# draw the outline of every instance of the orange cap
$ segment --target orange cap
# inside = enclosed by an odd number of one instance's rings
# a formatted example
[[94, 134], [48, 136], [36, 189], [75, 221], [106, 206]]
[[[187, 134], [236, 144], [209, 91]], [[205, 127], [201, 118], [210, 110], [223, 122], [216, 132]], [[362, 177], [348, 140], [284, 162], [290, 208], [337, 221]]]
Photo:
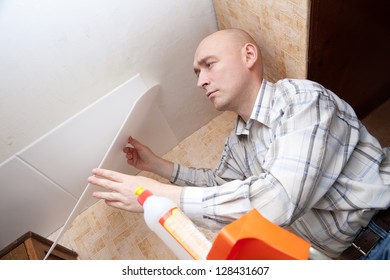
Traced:
[[135, 194], [139, 197], [137, 197], [137, 201], [143, 206], [144, 203], [146, 199], [153, 195], [153, 193], [148, 190], [144, 190], [144, 188], [143, 187], [139, 187], [135, 190]]

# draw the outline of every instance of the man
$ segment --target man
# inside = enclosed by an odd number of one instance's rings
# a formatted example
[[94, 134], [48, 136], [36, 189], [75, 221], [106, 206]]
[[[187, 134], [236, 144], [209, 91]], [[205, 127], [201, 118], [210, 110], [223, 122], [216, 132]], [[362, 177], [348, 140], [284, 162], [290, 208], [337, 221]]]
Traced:
[[[257, 43], [245, 32], [236, 28], [216, 32], [206, 37], [197, 48], [194, 59], [194, 69], [198, 79], [198, 86], [203, 89], [217, 110], [229, 110], [238, 114], [236, 127], [227, 140], [220, 162], [215, 171], [185, 167], [158, 157], [147, 147], [129, 137], [130, 147], [124, 149], [129, 163], [139, 169], [153, 172], [170, 180], [173, 184], [164, 184], [145, 177], [126, 175], [107, 170], [94, 170], [89, 182], [106, 188], [112, 192], [97, 192], [93, 196], [105, 200], [111, 206], [130, 211], [142, 211], [134, 194], [135, 187], [145, 186], [156, 194], [169, 197], [176, 202], [188, 216], [198, 223], [219, 229], [254, 208], [272, 222], [283, 227], [289, 227], [319, 250], [333, 258], [346, 258], [389, 258], [390, 245], [390, 214], [388, 209], [390, 202], [390, 148], [382, 149], [376, 139], [370, 135], [357, 118], [352, 108], [333, 93], [313, 81], [284, 79], [273, 84], [263, 79], [262, 61]], [[379, 216], [373, 216], [381, 209]]]

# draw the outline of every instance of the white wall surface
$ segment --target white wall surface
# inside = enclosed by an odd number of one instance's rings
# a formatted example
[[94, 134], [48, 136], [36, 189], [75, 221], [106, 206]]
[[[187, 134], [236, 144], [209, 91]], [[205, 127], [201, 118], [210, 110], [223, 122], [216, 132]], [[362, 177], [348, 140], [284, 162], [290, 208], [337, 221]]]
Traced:
[[[143, 124], [137, 123], [128, 131], [137, 131], [146, 138], [161, 140], [155, 147], [166, 146], [163, 142], [164, 136], [179, 142], [218, 114], [201, 91], [196, 88], [196, 78], [192, 70], [193, 54], [198, 43], [206, 35], [218, 29], [211, 0], [166, 0], [162, 1], [154, 0], [55, 0], [0, 0], [0, 249], [26, 231], [31, 230], [42, 235], [49, 235], [63, 224], [84, 188], [84, 175], [76, 171], [57, 174], [56, 164], [75, 171], [83, 158], [72, 160], [74, 167], [63, 163], [66, 156], [74, 155], [71, 147], [65, 147], [60, 141], [70, 141], [75, 133], [66, 133], [64, 122], [71, 119], [140, 72], [146, 88], [159, 84], [159, 89], [152, 114], [160, 121], [164, 121], [171, 130], [163, 135], [158, 129], [141, 130]], [[109, 131], [107, 120], [119, 113], [119, 106], [110, 104], [101, 109], [93, 130], [104, 124]], [[103, 141], [102, 137], [93, 137], [83, 136], [79, 143], [87, 141]], [[134, 89], [126, 92], [127, 100], [132, 100]], [[69, 183], [72, 175], [78, 178], [78, 183]], [[76, 143], [73, 150], [87, 150]], [[84, 132], [78, 121], [75, 127]], [[105, 153], [105, 147], [98, 152]], [[65, 134], [61, 138], [58, 131]], [[89, 174], [85, 174], [85, 182]]]
[[192, 70], [193, 53], [201, 38], [218, 29], [211, 0], [166, 0], [162, 1], [154, 0], [55, 0], [1, 0], [0, 5], [0, 162], [5, 160], [88, 105], [139, 72], [147, 84], [159, 83], [162, 88], [157, 102], [179, 141], [183, 139], [218, 114], [196, 86], [196, 80]]

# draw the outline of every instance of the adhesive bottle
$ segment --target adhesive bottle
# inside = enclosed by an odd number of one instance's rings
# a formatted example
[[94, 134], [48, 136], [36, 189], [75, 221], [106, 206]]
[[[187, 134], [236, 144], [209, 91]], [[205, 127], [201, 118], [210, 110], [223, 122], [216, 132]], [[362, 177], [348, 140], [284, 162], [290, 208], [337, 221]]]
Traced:
[[167, 198], [157, 196], [148, 190], [144, 190], [141, 186], [135, 192], [138, 197], [137, 199], [144, 209], [144, 218], [146, 223], [151, 230], [154, 231], [179, 259], [205, 259], [211, 247], [211, 243], [196, 227], [193, 223], [177, 206], [174, 202]]

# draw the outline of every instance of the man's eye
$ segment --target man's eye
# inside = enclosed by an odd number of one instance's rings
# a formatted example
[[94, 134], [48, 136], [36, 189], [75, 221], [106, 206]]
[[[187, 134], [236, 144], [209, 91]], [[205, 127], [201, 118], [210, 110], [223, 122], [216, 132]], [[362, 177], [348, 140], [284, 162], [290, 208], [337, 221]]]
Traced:
[[212, 67], [215, 62], [211, 62], [206, 64], [208, 68]]

